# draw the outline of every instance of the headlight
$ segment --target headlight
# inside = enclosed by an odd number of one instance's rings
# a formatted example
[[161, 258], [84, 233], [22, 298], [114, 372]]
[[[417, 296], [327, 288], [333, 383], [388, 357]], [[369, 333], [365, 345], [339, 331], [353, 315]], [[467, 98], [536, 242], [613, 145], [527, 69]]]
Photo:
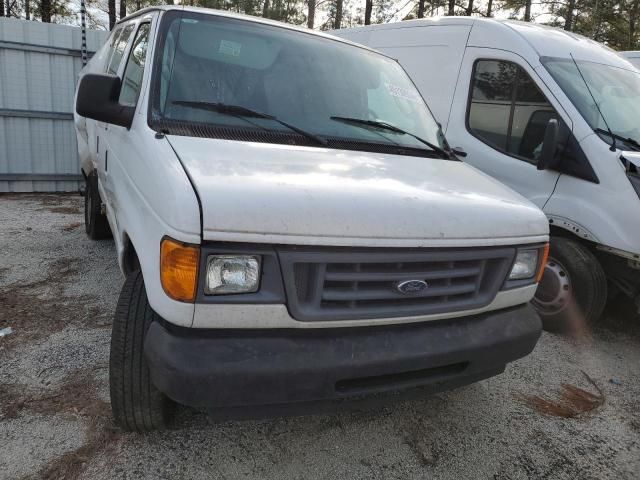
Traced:
[[509, 276], [509, 280], [521, 280], [533, 278], [537, 274], [538, 258], [538, 249], [532, 249], [530, 250], [524, 250], [518, 251], [516, 258]]
[[260, 257], [256, 256], [236, 255], [213, 255], [208, 257], [207, 262], [206, 283], [205, 294], [215, 295], [243, 293], [252, 293], [257, 291], [259, 287], [260, 273]]

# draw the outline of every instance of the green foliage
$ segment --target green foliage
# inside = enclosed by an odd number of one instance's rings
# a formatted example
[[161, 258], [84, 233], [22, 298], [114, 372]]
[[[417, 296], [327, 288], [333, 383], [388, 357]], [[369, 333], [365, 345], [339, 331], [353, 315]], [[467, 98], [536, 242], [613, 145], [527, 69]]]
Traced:
[[[525, 20], [528, 14], [531, 21], [540, 22], [587, 36], [616, 49], [640, 49], [640, 0], [535, 0], [474, 0], [473, 9], [474, 15], [486, 15], [490, 1], [492, 16]], [[181, 0], [181, 4], [224, 10], [265, 17], [302, 26], [307, 24], [308, 0]], [[11, 16], [26, 17], [27, 10], [31, 20], [78, 24], [79, 0], [11, 0]], [[417, 18], [419, 0], [373, 0], [371, 23], [381, 23], [391, 21], [402, 15], [407, 19]], [[120, 0], [116, 0], [115, 5], [107, 0], [87, 0], [87, 23], [90, 28], [106, 28], [105, 19], [110, 8], [117, 8], [116, 18], [120, 17]], [[314, 27], [325, 30], [334, 28], [337, 10], [337, 0], [312, 0], [316, 3]], [[341, 26], [350, 27], [364, 24], [365, 0], [343, 0]], [[448, 0], [424, 0], [424, 17], [433, 14], [446, 14]], [[175, 0], [125, 0], [128, 14], [148, 6], [168, 3], [173, 4]], [[455, 0], [456, 15], [464, 14], [470, 0]]]
[[[284, 22], [296, 24], [301, 24], [306, 23], [306, 2], [298, 0], [271, 0], [269, 9], [266, 16], [272, 19]], [[264, 2], [260, 2], [261, 7]]]
[[227, 10], [239, 13], [243, 13], [253, 15], [261, 15], [263, 2], [258, 0], [196, 0], [189, 2], [185, 2], [185, 4], [221, 10]]

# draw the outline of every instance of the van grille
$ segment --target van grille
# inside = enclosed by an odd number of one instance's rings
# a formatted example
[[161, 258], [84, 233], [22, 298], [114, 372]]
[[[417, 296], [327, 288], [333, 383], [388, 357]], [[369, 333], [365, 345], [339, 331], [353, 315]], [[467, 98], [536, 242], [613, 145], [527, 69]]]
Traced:
[[[360, 319], [424, 315], [475, 309], [488, 305], [494, 298], [504, 281], [515, 254], [515, 248], [488, 249], [420, 250], [403, 251], [380, 249], [373, 250], [305, 251], [293, 249], [279, 251], [285, 282], [289, 309], [294, 318], [303, 321]], [[398, 287], [404, 281], [418, 280], [427, 283], [423, 290], [411, 293], [402, 293]]]

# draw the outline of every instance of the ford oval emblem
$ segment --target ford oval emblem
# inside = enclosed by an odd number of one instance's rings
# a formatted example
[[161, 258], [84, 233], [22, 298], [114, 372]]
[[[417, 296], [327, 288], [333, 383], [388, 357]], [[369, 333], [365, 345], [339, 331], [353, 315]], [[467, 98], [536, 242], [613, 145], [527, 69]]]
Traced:
[[408, 280], [400, 282], [396, 285], [396, 289], [401, 293], [407, 295], [414, 295], [418, 294], [422, 292], [428, 288], [427, 282], [420, 280]]

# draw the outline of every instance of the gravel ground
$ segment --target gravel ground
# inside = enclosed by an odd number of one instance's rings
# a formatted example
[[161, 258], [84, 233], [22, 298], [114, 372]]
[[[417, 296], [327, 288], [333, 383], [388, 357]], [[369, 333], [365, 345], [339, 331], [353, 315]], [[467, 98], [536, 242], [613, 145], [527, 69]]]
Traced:
[[147, 435], [125, 434], [113, 426], [108, 402], [107, 367], [111, 319], [123, 279], [118, 269], [112, 241], [92, 242], [85, 237], [80, 196], [14, 195], [0, 197], [0, 329], [10, 325], [15, 332], [0, 340], [0, 479], [45, 478], [135, 479], [286, 478], [306, 479], [471, 478], [517, 479], [522, 478], [640, 479], [640, 319], [627, 304], [609, 305], [603, 325], [576, 338], [544, 334], [533, 354], [509, 366], [503, 375], [454, 391], [361, 412], [243, 421], [213, 421], [201, 412], [181, 408], [175, 430]]

